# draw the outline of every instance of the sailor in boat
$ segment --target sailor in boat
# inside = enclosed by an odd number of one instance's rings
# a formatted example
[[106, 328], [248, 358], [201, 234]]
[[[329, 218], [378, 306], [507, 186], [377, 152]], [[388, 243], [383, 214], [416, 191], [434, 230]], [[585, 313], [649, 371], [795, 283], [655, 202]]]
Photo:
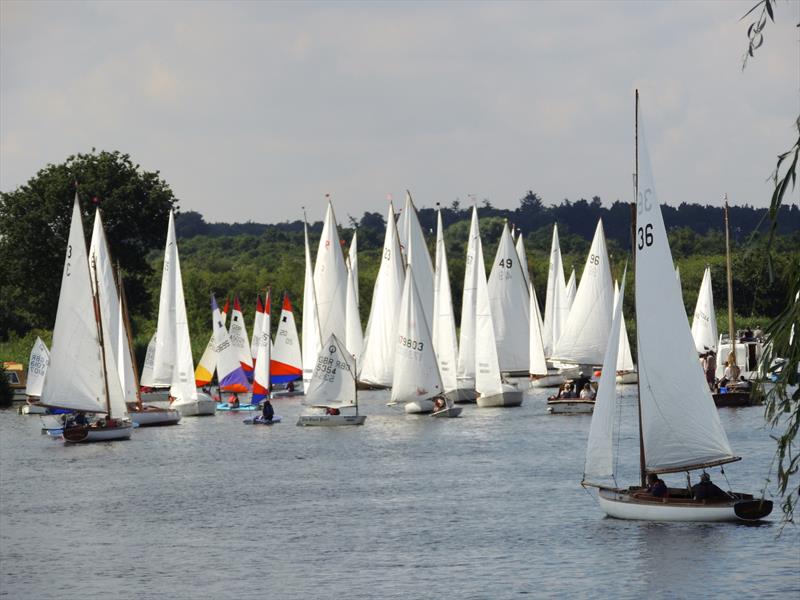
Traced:
[[590, 383], [587, 382], [584, 386], [580, 394], [580, 399], [595, 399], [595, 394], [591, 387]]
[[728, 358], [722, 379], [719, 382], [719, 387], [726, 387], [730, 381], [737, 382], [740, 377], [740, 368], [736, 365], [733, 353], [731, 353]]
[[720, 499], [721, 500], [725, 500], [729, 499], [729, 495], [711, 481], [710, 475], [706, 472], [703, 472], [698, 483], [693, 485], [691, 489], [693, 499], [697, 501]]
[[441, 396], [437, 396], [434, 401], [434, 405], [433, 412], [437, 412], [445, 408], [446, 406], [444, 398]]
[[647, 476], [647, 488], [645, 489], [645, 493], [654, 497], [665, 498], [668, 494], [668, 489], [664, 481], [659, 478], [655, 473], [649, 473]]
[[272, 422], [274, 415], [274, 409], [269, 399], [265, 399], [262, 406], [262, 417], [266, 422]]
[[294, 382], [293, 381], [289, 381], [286, 387], [287, 392], [292, 393], [290, 392], [294, 392], [295, 388]]
[[715, 385], [716, 379], [715, 375], [716, 369], [716, 352], [710, 348], [706, 354], [702, 355], [704, 363], [703, 363], [706, 380], [711, 390], [715, 392]]
[[326, 410], [326, 414], [329, 415], [335, 416], [340, 414], [340, 412], [338, 408], [332, 407], [327, 407]]
[[231, 394], [231, 395], [228, 399], [228, 407], [233, 408], [238, 408], [239, 406], [239, 400], [237, 395], [235, 394]]

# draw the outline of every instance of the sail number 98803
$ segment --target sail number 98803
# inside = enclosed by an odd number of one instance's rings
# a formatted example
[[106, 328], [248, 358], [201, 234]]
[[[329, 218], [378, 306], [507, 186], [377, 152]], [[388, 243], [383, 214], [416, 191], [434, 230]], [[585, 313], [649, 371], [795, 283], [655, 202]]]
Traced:
[[424, 346], [424, 342], [413, 340], [401, 335], [399, 338], [400, 345], [403, 347], [410, 348], [413, 350], [423, 351], [422, 350]]

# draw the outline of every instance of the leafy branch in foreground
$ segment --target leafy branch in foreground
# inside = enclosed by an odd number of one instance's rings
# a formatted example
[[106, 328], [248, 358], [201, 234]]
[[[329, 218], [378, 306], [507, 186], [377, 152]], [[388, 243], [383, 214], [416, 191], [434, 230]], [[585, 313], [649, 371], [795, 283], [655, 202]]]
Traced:
[[742, 63], [742, 70], [746, 67], [749, 58], [753, 57], [756, 50], [763, 44], [764, 40], [763, 31], [767, 23], [767, 16], [774, 24], [774, 9], [773, 5], [775, 0], [761, 0], [739, 19], [744, 20], [748, 15], [754, 13], [760, 6], [762, 10], [758, 18], [748, 26], [747, 34], [749, 42], [747, 50], [743, 56]]

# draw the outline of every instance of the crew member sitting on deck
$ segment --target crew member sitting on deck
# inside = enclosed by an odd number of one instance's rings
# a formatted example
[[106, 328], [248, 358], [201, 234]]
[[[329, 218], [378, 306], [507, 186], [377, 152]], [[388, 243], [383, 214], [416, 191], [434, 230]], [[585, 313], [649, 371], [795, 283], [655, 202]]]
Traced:
[[668, 489], [665, 483], [654, 473], [649, 473], [647, 476], [647, 480], [648, 486], [646, 491], [649, 494], [656, 497], [667, 497]]
[[702, 500], [728, 497], [726, 493], [712, 482], [709, 473], [703, 472], [700, 478], [700, 482], [692, 486], [692, 494], [694, 500]]
[[289, 381], [286, 387], [287, 392], [292, 392], [295, 390], [295, 386], [293, 381]]
[[231, 408], [238, 408], [239, 406], [239, 400], [237, 394], [233, 394], [229, 397], [228, 402], [228, 406]]
[[265, 399], [262, 408], [262, 415], [263, 419], [269, 422], [273, 421], [274, 413], [274, 409], [269, 399]]
[[580, 394], [580, 398], [583, 399], [590, 399], [594, 398], [594, 394], [589, 383], [586, 383], [583, 388]]

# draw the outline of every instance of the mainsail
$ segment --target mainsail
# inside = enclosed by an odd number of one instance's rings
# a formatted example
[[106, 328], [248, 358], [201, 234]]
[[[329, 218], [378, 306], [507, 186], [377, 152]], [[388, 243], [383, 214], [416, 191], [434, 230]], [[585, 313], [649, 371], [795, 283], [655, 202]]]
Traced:
[[443, 227], [441, 215], [441, 210], [437, 210], [437, 227], [434, 292], [434, 312], [432, 328], [432, 334], [433, 346], [436, 353], [444, 390], [450, 393], [458, 388], [457, 374], [456, 370], [457, 366], [458, 348], [450, 282], [445, 243], [443, 236]]
[[692, 323], [691, 330], [697, 352], [704, 353], [710, 350], [716, 350], [718, 338], [718, 332], [713, 297], [710, 268], [706, 267], [701, 284]]
[[491, 305], [485, 271], [482, 244], [478, 236], [475, 259], [477, 274], [475, 314], [475, 346], [474, 350], [475, 362], [475, 389], [481, 396], [486, 397], [497, 395], [503, 392], [493, 321]]
[[301, 347], [298, 337], [292, 306], [288, 293], [284, 293], [282, 308], [277, 327], [276, 335], [271, 354], [270, 377], [272, 383], [286, 383], [301, 378], [303, 374]]
[[332, 332], [340, 339], [345, 339], [345, 332], [347, 273], [343, 255], [336, 221], [331, 201], [329, 199], [314, 268], [314, 288], [321, 339], [327, 339]]
[[473, 205], [466, 255], [462, 296], [459, 350], [457, 369], [457, 376], [460, 388], [470, 389], [475, 387], [475, 359], [476, 331], [475, 316], [479, 266], [485, 280], [484, 265], [477, 262], [477, 252], [480, 241], [480, 235], [477, 208]]
[[311, 405], [330, 405], [335, 403], [349, 405], [357, 404], [355, 368], [354, 360], [342, 343], [335, 335], [331, 334], [319, 354], [311, 380], [306, 389], [304, 404]]
[[545, 302], [545, 312], [543, 322], [543, 337], [546, 356], [551, 356], [560, 336], [564, 322], [569, 311], [569, 304], [567, 299], [557, 226], [554, 224], [551, 246]]

